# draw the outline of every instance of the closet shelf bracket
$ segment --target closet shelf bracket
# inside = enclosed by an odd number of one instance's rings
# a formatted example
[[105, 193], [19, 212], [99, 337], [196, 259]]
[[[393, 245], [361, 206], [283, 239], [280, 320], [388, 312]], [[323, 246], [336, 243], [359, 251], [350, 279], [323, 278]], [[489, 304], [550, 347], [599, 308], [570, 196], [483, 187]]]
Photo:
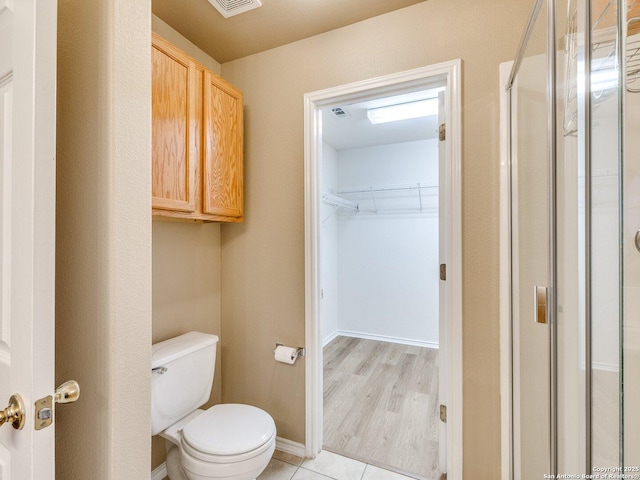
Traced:
[[326, 204], [331, 205], [337, 208], [345, 208], [354, 210], [357, 212], [359, 211], [359, 207], [358, 203], [351, 201], [330, 193], [322, 193], [322, 201]]

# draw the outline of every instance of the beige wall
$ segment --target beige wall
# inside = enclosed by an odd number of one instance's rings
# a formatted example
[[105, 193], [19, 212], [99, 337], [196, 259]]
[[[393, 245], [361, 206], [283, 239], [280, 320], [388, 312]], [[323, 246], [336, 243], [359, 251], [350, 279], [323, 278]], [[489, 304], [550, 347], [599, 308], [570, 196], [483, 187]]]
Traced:
[[304, 443], [304, 361], [290, 367], [274, 363], [271, 351], [276, 341], [298, 346], [304, 343], [303, 93], [458, 58], [463, 59], [463, 186], [464, 468], [467, 478], [498, 479], [500, 464], [499, 333], [498, 285], [499, 99], [498, 64], [514, 57], [531, 3], [506, 0], [431, 0], [420, 4], [321, 35], [222, 65], [222, 75], [245, 93], [245, 173], [246, 214], [244, 224], [225, 226], [222, 231], [222, 299], [224, 376], [223, 401], [252, 403], [267, 409], [276, 419], [279, 436]]
[[56, 383], [73, 378], [80, 383], [81, 397], [77, 403], [56, 408], [56, 478], [68, 480], [123, 480], [149, 478], [150, 383], [149, 366], [151, 335], [150, 95], [150, 3], [125, 0], [59, 0], [57, 136], [56, 277]]
[[[153, 315], [152, 342], [156, 343], [189, 331], [198, 331], [215, 334], [221, 337], [220, 230], [220, 224], [157, 220], [153, 220]], [[221, 65], [157, 17], [152, 16], [152, 30], [156, 32], [215, 73], [220, 74]], [[207, 406], [221, 402], [222, 371], [221, 349], [218, 348], [214, 383], [211, 398]], [[165, 461], [166, 456], [164, 440], [157, 436], [152, 439], [151, 469], [154, 469]]]
[[[189, 331], [198, 331], [215, 334], [221, 337], [220, 300], [220, 224], [200, 224], [154, 220], [153, 229], [153, 342], [156, 343]], [[214, 383], [210, 401], [207, 405], [220, 403], [222, 379], [221, 371], [222, 359], [218, 348]], [[152, 470], [166, 460], [164, 441], [158, 436], [153, 438], [152, 459]]]

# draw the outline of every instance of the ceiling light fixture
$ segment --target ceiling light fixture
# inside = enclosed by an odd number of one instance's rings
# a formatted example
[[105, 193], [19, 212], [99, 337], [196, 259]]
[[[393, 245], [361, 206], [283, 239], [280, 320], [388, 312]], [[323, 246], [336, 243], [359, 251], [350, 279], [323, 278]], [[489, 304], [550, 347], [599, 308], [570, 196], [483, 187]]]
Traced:
[[377, 124], [404, 120], [430, 116], [438, 113], [438, 98], [429, 99], [369, 109], [367, 111], [367, 117], [372, 124]]

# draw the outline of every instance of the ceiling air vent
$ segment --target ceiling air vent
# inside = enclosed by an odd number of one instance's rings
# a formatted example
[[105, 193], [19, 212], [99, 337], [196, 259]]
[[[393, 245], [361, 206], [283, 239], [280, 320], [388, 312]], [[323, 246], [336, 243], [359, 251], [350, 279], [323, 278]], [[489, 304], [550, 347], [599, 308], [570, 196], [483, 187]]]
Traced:
[[336, 117], [341, 118], [345, 118], [350, 115], [344, 110], [340, 107], [333, 107], [335, 108], [331, 108], [331, 111]]
[[226, 18], [260, 7], [262, 4], [260, 0], [209, 0], [210, 3]]

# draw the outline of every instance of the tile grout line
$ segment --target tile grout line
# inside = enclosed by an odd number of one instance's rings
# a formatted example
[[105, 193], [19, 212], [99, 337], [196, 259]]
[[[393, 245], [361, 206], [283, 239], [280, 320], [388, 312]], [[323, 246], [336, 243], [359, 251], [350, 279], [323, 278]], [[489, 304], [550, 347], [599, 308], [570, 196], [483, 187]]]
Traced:
[[[299, 464], [295, 464], [283, 459], [274, 459], [280, 462], [296, 467], [294, 471], [291, 475], [288, 480], [293, 480], [296, 475], [299, 471], [301, 469], [331, 480], [339, 480], [339, 479], [328, 474], [320, 472], [307, 468], [303, 466], [306, 460], [307, 459], [303, 459]], [[373, 466], [372, 464], [357, 461], [360, 463], [364, 464], [365, 468], [364, 468], [359, 480], [364, 480], [368, 467]], [[405, 477], [409, 480], [413, 480], [409, 477]], [[397, 472], [389, 471], [392, 473], [396, 473]], [[349, 458], [348, 456], [343, 458]], [[356, 461], [358, 460], [352, 459]]]
[[365, 469], [364, 469], [360, 478], [360, 480], [363, 480], [364, 478], [364, 476], [369, 465], [370, 464], [365, 464]]
[[[323, 473], [303, 467], [302, 464], [303, 466], [304, 460], [299, 466], [293, 476], [295, 476], [295, 473], [301, 468], [309, 472], [311, 472], [326, 478], [333, 480], [341, 480], [337, 478], [329, 475], [330, 474]], [[363, 471], [359, 480], [363, 480], [365, 472], [369, 464], [363, 464], [365, 465], [365, 469]], [[347, 458], [349, 457], [344, 457]]]
[[307, 471], [328, 479], [335, 480], [341, 480], [327, 474], [306, 468], [302, 466], [304, 462], [304, 461], [299, 465], [298, 470], [303, 469]]
[[333, 480], [340, 480], [328, 475], [327, 474], [312, 470], [302, 467], [302, 465], [299, 467], [309, 472], [311, 472], [322, 477], [327, 478]]
[[292, 480], [295, 476], [299, 470], [301, 465], [301, 462], [300, 464], [296, 466], [296, 468], [291, 476], [289, 480]]
[[[319, 476], [333, 480], [341, 480], [324, 473], [323, 473], [307, 468], [303, 467], [305, 460], [303, 460], [300, 464], [296, 464], [286, 461], [287, 460], [276, 459], [283, 463], [296, 467], [296, 468], [288, 480], [292, 480], [296, 475], [300, 469], [319, 475]], [[364, 480], [365, 475], [368, 467], [373, 465], [363, 462], [359, 462], [364, 464], [365, 467], [361, 475], [359, 480]], [[405, 477], [409, 480], [414, 480], [409, 477]], [[389, 471], [392, 473], [396, 473], [397, 472]], [[344, 458], [349, 458], [348, 456]]]

